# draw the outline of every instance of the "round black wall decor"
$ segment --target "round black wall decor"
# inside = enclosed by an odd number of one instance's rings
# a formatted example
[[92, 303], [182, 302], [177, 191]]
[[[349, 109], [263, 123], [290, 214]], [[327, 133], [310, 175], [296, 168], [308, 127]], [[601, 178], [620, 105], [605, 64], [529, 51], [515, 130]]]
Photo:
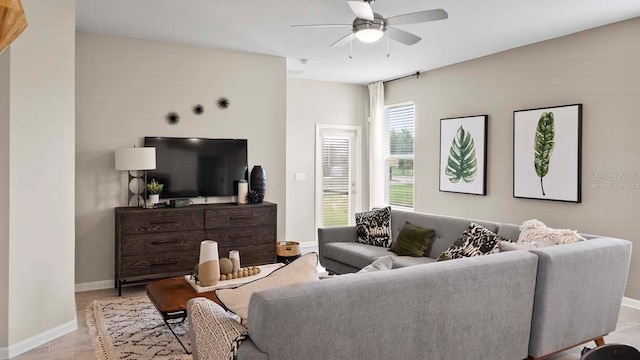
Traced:
[[194, 106], [193, 109], [194, 114], [199, 115], [203, 114], [204, 112], [204, 106], [200, 104], [198, 104]]
[[180, 116], [175, 112], [170, 112], [166, 115], [166, 119], [167, 121], [170, 125], [176, 125], [180, 120]]
[[229, 107], [230, 103], [228, 98], [224, 97], [220, 97], [217, 101], [217, 104], [220, 109], [226, 109]]

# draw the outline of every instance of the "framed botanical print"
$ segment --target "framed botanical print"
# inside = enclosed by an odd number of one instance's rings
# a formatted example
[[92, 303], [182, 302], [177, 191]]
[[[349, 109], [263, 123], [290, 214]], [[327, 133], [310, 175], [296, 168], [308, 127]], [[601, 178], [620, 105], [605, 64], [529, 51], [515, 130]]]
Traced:
[[440, 119], [440, 154], [439, 177], [439, 190], [445, 192], [453, 192], [478, 195], [486, 195], [487, 143], [487, 133], [488, 115], [478, 115], [472, 116]]
[[560, 106], [514, 111], [513, 126], [513, 197], [518, 198], [539, 199], [581, 203], [581, 144], [582, 104]]

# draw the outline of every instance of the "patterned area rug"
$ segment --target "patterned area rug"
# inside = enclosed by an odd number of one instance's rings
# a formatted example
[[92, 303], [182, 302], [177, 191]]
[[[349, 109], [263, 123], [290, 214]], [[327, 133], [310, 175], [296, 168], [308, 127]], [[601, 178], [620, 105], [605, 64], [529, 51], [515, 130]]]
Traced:
[[[86, 310], [87, 323], [94, 338], [92, 342], [97, 359], [104, 360], [129, 359], [160, 359], [191, 360], [192, 356], [187, 354], [163, 321], [156, 309], [146, 296], [130, 298], [94, 301]], [[172, 326], [187, 348], [190, 349], [187, 331], [188, 327], [186, 319], [185, 322]]]

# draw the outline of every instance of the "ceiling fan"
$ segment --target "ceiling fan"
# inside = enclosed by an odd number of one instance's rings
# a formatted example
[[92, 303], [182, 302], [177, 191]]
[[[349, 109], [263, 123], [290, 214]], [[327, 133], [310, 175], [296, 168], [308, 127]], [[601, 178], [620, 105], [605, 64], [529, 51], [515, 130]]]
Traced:
[[348, 26], [352, 27], [351, 32], [345, 36], [336, 41], [330, 46], [337, 46], [349, 43], [355, 38], [366, 43], [372, 43], [378, 40], [386, 33], [390, 39], [397, 41], [406, 45], [412, 45], [420, 41], [420, 37], [409, 32], [393, 27], [399, 25], [419, 23], [441, 20], [449, 18], [446, 10], [440, 9], [428, 10], [405, 14], [387, 18], [373, 12], [371, 5], [376, 0], [364, 0], [362, 1], [346, 1], [356, 17], [351, 24], [324, 24], [292, 25], [292, 27], [344, 27]]

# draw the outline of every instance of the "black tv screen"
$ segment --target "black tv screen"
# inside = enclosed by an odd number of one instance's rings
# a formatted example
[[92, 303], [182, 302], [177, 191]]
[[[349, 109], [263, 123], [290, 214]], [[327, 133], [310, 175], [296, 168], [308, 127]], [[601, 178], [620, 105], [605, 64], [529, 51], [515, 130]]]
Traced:
[[228, 196], [237, 195], [235, 181], [246, 178], [247, 168], [247, 139], [215, 139], [195, 138], [145, 137], [144, 147], [156, 147], [156, 169], [147, 171], [148, 182], [155, 178], [158, 182], [165, 185], [160, 197], [165, 198], [209, 196]]

